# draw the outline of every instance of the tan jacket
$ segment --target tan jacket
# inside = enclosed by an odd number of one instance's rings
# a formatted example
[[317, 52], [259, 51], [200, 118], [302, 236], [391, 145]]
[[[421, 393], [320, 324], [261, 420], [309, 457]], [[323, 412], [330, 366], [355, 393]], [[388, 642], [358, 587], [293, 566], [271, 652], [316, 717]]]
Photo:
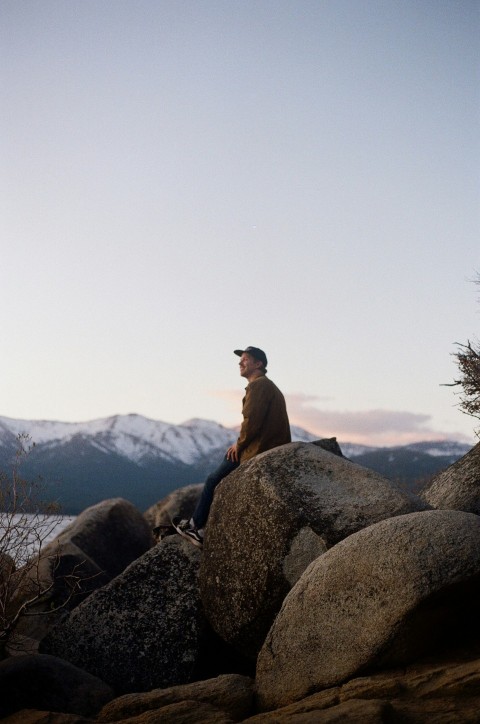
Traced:
[[291, 441], [290, 426], [284, 396], [274, 383], [265, 376], [261, 376], [250, 382], [246, 388], [242, 412], [244, 418], [237, 443], [240, 462], [243, 462], [262, 452]]

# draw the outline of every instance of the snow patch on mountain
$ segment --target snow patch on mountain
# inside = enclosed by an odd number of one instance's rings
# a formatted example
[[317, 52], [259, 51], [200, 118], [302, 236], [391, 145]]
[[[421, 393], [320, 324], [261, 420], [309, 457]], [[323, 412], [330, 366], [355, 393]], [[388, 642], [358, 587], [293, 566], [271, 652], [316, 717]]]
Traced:
[[438, 440], [440, 441], [429, 442], [420, 442], [409, 445], [408, 447], [413, 450], [436, 457], [442, 456], [453, 457], [460, 457], [467, 453], [471, 448], [471, 446], [467, 444], [449, 440]]

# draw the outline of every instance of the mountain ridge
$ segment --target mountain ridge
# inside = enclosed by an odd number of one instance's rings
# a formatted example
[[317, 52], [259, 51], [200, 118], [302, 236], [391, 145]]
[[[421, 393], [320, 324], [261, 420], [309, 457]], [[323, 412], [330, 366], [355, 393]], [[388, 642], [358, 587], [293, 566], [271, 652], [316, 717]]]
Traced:
[[[135, 412], [123, 415], [115, 415], [83, 422], [67, 422], [43, 420], [26, 420], [0, 416], [0, 447], [4, 441], [2, 430], [7, 431], [16, 436], [26, 433], [35, 445], [56, 443], [68, 441], [76, 435], [97, 436], [103, 440], [116, 439], [116, 450], [133, 460], [138, 454], [137, 448], [125, 442], [126, 437], [143, 442], [146, 448], [154, 447], [166, 454], [186, 462], [185, 442], [194, 434], [203, 443], [195, 446], [200, 454], [206, 451], [209, 441], [214, 448], [224, 439], [226, 444], [231, 444], [237, 437], [239, 426], [227, 427], [215, 421], [201, 418], [192, 418], [178, 424], [169, 423], [140, 415]], [[463, 454], [469, 450], [472, 446], [452, 440], [420, 441], [404, 445], [382, 446], [369, 445], [346, 442], [339, 442], [347, 457], [378, 450], [417, 449], [424, 452], [429, 448], [431, 455]], [[320, 437], [298, 426], [292, 425], [292, 440], [310, 442]]]
[[[207, 472], [220, 462], [226, 449], [238, 437], [238, 427], [228, 428], [215, 421], [194, 418], [177, 425], [155, 420], [134, 413], [126, 415], [116, 415], [79, 423], [39, 420], [20, 420], [0, 416], [0, 470], [9, 471], [20, 443], [19, 436], [28, 436], [24, 441], [32, 444], [31, 452], [20, 462], [23, 477], [41, 476], [50, 496], [59, 501], [65, 514], [74, 514], [94, 503], [110, 497], [125, 497], [140, 508], [149, 507], [174, 489], [183, 485], [202, 482]], [[368, 446], [339, 441], [343, 454], [354, 461], [411, 487], [417, 479], [423, 479], [454, 462], [472, 447], [454, 441], [420, 442], [405, 446], [383, 447]], [[319, 436], [292, 425], [292, 440], [312, 443]]]

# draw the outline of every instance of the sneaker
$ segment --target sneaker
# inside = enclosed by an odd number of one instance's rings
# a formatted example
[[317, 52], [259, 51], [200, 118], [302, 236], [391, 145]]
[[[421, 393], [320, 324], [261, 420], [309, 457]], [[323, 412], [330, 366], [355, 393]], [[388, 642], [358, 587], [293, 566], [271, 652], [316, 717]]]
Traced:
[[203, 545], [203, 537], [197, 529], [189, 520], [185, 519], [181, 520], [178, 516], [172, 519], [172, 524], [176, 531], [183, 537], [187, 539], [196, 546], [201, 548]]

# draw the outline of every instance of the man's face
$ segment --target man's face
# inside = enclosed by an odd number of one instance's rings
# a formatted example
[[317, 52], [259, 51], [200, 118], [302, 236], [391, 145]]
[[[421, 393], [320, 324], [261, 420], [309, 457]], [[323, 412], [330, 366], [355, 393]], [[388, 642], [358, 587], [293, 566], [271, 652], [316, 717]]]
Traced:
[[255, 371], [261, 367], [261, 362], [253, 357], [247, 353], [243, 353], [240, 358], [239, 364], [240, 370], [240, 375], [248, 379]]

